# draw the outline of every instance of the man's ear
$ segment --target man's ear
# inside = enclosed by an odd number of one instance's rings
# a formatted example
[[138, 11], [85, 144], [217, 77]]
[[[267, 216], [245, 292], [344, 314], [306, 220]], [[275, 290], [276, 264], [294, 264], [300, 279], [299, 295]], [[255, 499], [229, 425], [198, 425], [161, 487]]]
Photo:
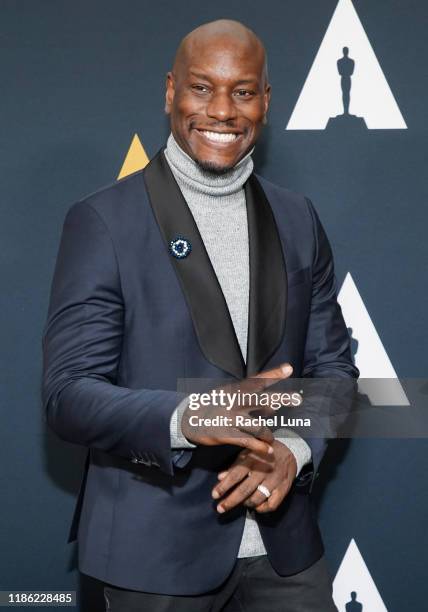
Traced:
[[264, 111], [265, 116], [268, 110], [271, 97], [271, 85], [269, 84], [267, 84], [265, 88], [264, 97], [264, 107], [265, 105]]
[[175, 88], [174, 83], [174, 77], [172, 72], [168, 72], [166, 76], [166, 83], [165, 106], [165, 113], [170, 115], [171, 110], [171, 106], [173, 101]]

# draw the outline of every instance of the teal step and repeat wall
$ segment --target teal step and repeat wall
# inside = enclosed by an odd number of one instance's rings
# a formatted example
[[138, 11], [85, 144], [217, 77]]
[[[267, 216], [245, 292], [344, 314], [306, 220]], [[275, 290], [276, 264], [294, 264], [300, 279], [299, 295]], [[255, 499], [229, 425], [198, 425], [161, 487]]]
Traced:
[[[272, 97], [267, 126], [255, 153], [256, 170], [270, 180], [311, 197], [327, 230], [334, 250], [340, 299], [353, 342], [355, 359], [364, 377], [424, 378], [427, 371], [427, 247], [428, 207], [426, 165], [428, 153], [427, 4], [421, 0], [331, 0], [199, 1], [97, 0], [3, 0], [0, 5], [1, 153], [1, 255], [0, 544], [0, 590], [78, 590], [79, 611], [96, 612], [104, 606], [99, 582], [78, 574], [76, 545], [66, 542], [86, 450], [60, 441], [46, 427], [40, 401], [41, 339], [60, 234], [66, 211], [76, 200], [110, 182], [157, 152], [170, 131], [163, 111], [165, 76], [181, 37], [201, 23], [224, 17], [243, 21], [263, 39], [268, 52]], [[339, 611], [356, 609], [359, 601], [366, 612], [407, 612], [426, 609], [427, 509], [428, 442], [421, 439], [343, 439], [331, 443], [314, 494]]]

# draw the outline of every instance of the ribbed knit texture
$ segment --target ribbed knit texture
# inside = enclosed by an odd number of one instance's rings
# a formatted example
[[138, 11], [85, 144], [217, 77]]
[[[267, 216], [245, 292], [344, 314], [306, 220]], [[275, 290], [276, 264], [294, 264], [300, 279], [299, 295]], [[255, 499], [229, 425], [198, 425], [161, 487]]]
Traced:
[[226, 300], [241, 350], [245, 361], [247, 348], [248, 307], [249, 291], [249, 251], [246, 204], [243, 186], [253, 170], [253, 162], [249, 153], [231, 170], [222, 176], [204, 171], [180, 148], [171, 134], [168, 140], [165, 155], [195, 220]]
[[[245, 193], [243, 187], [253, 170], [252, 150], [229, 171], [220, 175], [205, 171], [179, 147], [171, 133], [164, 154], [177, 182], [194, 218], [224, 295], [227, 304], [244, 360], [246, 362], [248, 318], [249, 280], [249, 245]], [[238, 557], [260, 556], [266, 553], [257, 524], [252, 511], [247, 511], [246, 519]], [[182, 434], [179, 425], [183, 413], [187, 405], [187, 401], [183, 400], [173, 415], [171, 422], [171, 448], [195, 448]], [[310, 448], [295, 432], [289, 431], [290, 438], [284, 440], [296, 457], [299, 472], [304, 463], [310, 460]]]

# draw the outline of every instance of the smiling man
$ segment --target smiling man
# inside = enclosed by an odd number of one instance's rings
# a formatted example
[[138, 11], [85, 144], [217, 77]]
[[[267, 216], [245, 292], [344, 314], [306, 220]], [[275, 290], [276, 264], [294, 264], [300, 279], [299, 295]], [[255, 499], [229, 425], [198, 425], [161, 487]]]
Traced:
[[199, 27], [186, 36], [179, 46], [172, 71], [167, 76], [166, 110], [170, 115], [172, 132], [177, 143], [202, 169], [218, 173], [222, 173], [232, 169], [254, 146], [266, 117], [270, 98], [270, 86], [268, 82], [266, 55], [260, 40], [249, 30], [237, 22], [222, 20]]
[[[179, 378], [219, 380], [218, 393], [223, 393], [224, 378], [230, 382], [228, 388], [257, 395], [286, 377], [355, 379], [359, 374], [351, 359], [349, 338], [338, 302], [330, 245], [310, 200], [254, 175], [251, 154], [266, 118], [271, 94], [264, 46], [253, 32], [236, 21], [220, 20], [200, 26], [185, 37], [178, 48], [172, 71], [167, 74], [165, 108], [172, 130], [166, 143], [146, 168], [74, 204], [66, 216], [57, 260], [44, 336], [43, 400], [49, 424], [61, 438], [87, 447], [89, 452], [69, 539], [79, 539], [79, 571], [102, 580], [107, 609], [111, 612], [152, 611], [330, 612], [336, 610], [322, 542], [310, 499], [312, 487], [327, 442], [320, 437], [304, 439], [291, 429], [273, 432], [259, 425], [191, 427], [189, 395], [177, 391]], [[225, 424], [232, 412], [212, 401], [197, 412]], [[248, 416], [257, 404], [239, 408], [239, 413]]]

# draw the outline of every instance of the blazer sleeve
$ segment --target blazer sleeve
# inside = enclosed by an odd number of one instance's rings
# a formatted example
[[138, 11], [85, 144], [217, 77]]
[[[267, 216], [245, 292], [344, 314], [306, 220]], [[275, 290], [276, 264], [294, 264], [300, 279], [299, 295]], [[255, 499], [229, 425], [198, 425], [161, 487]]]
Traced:
[[47, 319], [43, 332], [42, 400], [48, 424], [63, 440], [96, 449], [139, 463], [159, 468], [170, 475], [174, 473], [174, 457], [180, 460], [183, 453], [172, 451], [170, 444], [170, 419], [176, 407], [185, 395], [173, 391], [154, 389], [134, 389], [118, 386], [117, 380], [124, 326], [124, 306], [119, 271], [113, 243], [107, 227], [97, 211], [88, 202], [82, 201], [70, 207], [65, 220], [53, 278]]
[[[302, 376], [313, 379], [331, 379], [319, 384], [320, 394], [309, 394], [303, 403], [303, 408], [317, 418], [317, 412], [325, 417], [324, 425], [320, 425], [319, 431], [326, 430], [325, 422], [328, 422], [329, 437], [334, 437], [336, 430], [332, 424], [337, 423], [351, 411], [353, 398], [356, 390], [356, 383], [359, 373], [352, 360], [349, 335], [337, 297], [337, 291], [333, 257], [328, 239], [311, 201], [306, 198], [312, 220], [314, 236], [314, 247], [312, 297], [308, 323]], [[311, 449], [313, 468], [313, 479], [317, 475], [317, 471], [327, 446], [327, 438], [322, 436], [304, 438]], [[308, 389], [315, 389], [316, 385], [309, 384]], [[336, 384], [335, 389], [334, 379], [339, 379]], [[339, 419], [335, 418], [339, 414]]]

